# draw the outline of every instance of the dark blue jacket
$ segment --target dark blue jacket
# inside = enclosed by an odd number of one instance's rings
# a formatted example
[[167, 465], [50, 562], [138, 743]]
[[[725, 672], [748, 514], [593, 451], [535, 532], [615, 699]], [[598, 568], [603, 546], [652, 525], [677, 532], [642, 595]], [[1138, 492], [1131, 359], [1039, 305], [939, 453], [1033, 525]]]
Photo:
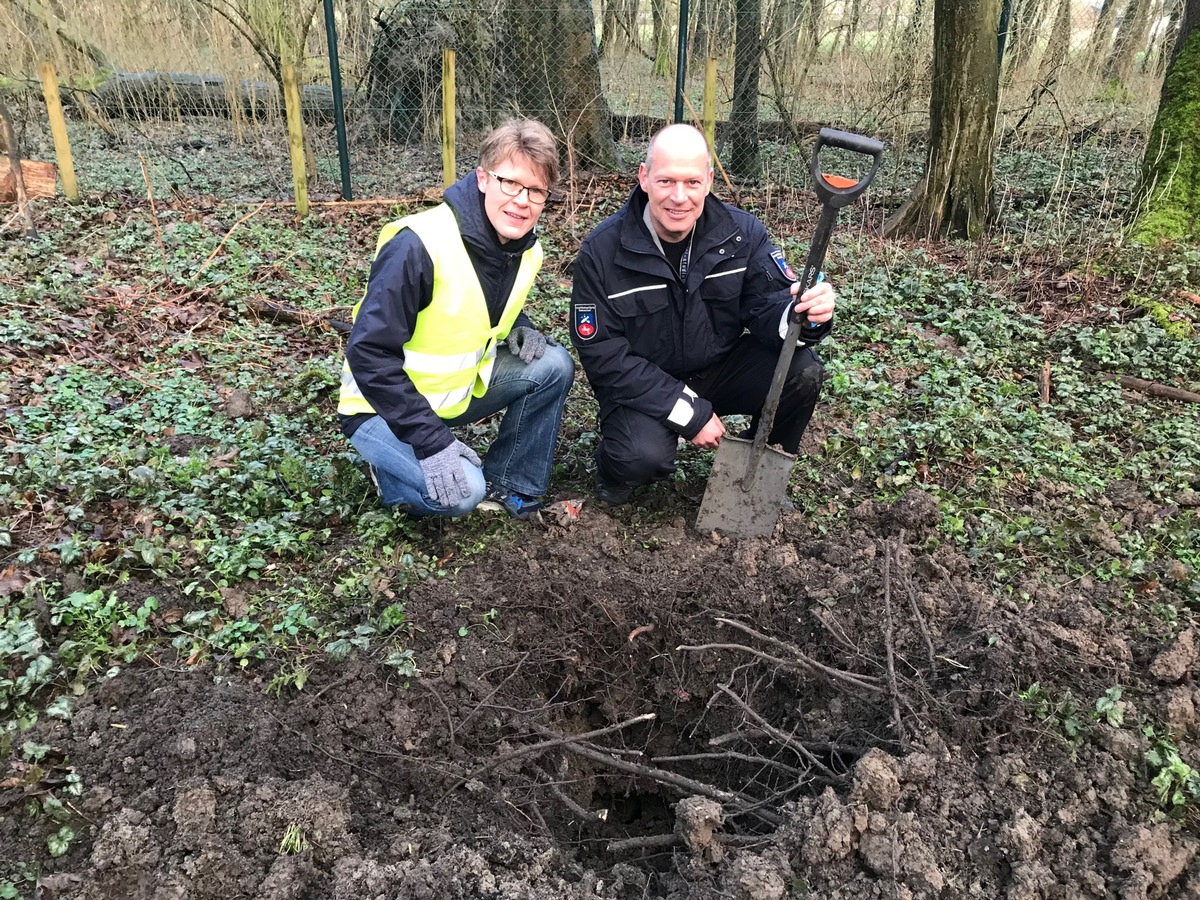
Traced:
[[724, 359], [746, 330], [772, 349], [781, 349], [780, 323], [792, 299], [790, 289], [796, 278], [757, 217], [708, 195], [693, 235], [686, 280], [681, 279], [654, 242], [643, 218], [649, 197], [637, 186], [622, 209], [604, 221], [585, 239], [574, 266], [570, 336], [600, 406], [601, 417], [616, 406], [628, 406], [657, 419], [686, 439], [692, 439], [712, 417], [712, 403], [687, 389], [688, 379]]

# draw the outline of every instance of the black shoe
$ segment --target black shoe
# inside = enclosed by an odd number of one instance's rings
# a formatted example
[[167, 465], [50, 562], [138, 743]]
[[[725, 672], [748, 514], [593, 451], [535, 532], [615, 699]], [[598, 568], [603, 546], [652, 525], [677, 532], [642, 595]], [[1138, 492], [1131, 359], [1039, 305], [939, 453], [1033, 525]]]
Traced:
[[544, 504], [535, 498], [527, 497], [488, 482], [484, 500], [479, 503], [478, 508], [484, 510], [505, 511], [517, 519], [525, 520], [536, 514], [544, 508]]
[[595, 483], [595, 492], [596, 500], [603, 505], [612, 507], [624, 505], [630, 501], [632, 494], [632, 486], [620, 483], [610, 483], [597, 472]]

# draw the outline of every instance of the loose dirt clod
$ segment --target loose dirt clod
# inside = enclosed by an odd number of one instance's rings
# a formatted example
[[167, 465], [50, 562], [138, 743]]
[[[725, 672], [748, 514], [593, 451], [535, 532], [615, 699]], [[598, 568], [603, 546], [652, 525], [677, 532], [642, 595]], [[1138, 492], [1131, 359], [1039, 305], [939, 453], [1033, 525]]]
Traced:
[[709, 798], [701, 797], [687, 797], [677, 803], [675, 809], [676, 817], [675, 832], [682, 837], [685, 844], [693, 853], [710, 862], [719, 862], [725, 855], [715, 839], [715, 833], [724, 821], [724, 811], [719, 803]]

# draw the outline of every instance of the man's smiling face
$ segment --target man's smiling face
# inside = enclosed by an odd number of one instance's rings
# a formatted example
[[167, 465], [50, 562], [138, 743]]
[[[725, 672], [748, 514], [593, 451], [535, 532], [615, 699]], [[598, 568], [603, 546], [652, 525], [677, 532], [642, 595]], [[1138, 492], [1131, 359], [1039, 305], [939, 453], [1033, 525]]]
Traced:
[[496, 176], [529, 188], [549, 188], [545, 176], [525, 157], [519, 154], [504, 159], [491, 170], [495, 176], [482, 168], [476, 169], [478, 188], [484, 195], [484, 206], [487, 217], [503, 244], [525, 237], [535, 225], [545, 205], [531, 202], [527, 191], [521, 189], [516, 196], [510, 196], [504, 192], [501, 181]]
[[661, 239], [676, 243], [686, 238], [703, 211], [704, 201], [712, 182], [712, 174], [707, 147], [702, 136], [692, 130], [668, 129], [661, 133], [652, 148], [647, 162], [643, 162], [639, 169], [639, 183], [648, 196], [651, 222]]

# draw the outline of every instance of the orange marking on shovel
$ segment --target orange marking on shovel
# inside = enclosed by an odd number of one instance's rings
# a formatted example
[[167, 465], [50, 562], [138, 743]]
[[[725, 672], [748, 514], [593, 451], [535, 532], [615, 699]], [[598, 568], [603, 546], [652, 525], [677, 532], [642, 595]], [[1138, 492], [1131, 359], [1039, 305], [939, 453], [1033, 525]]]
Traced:
[[859, 182], [855, 179], [852, 179], [841, 176], [822, 173], [822, 178], [832, 187], [841, 189], [854, 187]]

